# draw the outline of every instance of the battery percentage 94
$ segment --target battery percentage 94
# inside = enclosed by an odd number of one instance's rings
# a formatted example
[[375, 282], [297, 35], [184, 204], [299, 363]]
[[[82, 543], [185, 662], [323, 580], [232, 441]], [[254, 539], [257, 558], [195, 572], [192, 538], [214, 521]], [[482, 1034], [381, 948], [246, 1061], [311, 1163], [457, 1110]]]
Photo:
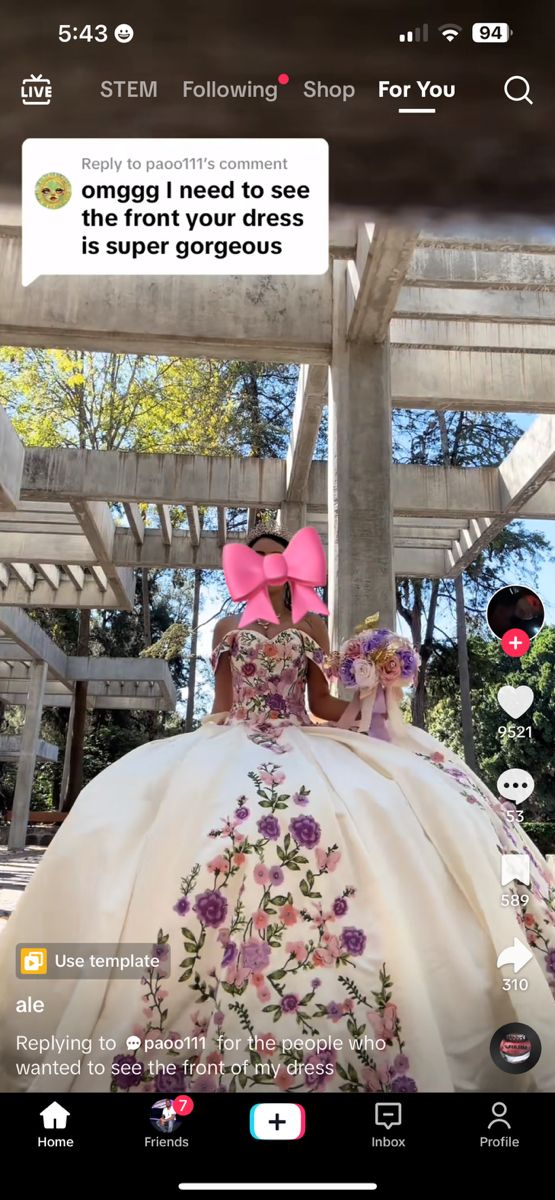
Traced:
[[508, 42], [513, 32], [508, 23], [498, 22], [475, 22], [472, 27], [472, 40], [481, 44], [492, 45], [504, 43]]

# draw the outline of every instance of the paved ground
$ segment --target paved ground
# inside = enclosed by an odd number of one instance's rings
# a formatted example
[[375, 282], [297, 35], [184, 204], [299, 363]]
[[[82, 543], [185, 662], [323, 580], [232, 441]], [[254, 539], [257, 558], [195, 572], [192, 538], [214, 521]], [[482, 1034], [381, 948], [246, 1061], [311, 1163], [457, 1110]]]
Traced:
[[44, 853], [45, 847], [31, 847], [25, 850], [17, 851], [10, 851], [5, 847], [0, 847], [0, 930], [2, 929], [30, 880]]

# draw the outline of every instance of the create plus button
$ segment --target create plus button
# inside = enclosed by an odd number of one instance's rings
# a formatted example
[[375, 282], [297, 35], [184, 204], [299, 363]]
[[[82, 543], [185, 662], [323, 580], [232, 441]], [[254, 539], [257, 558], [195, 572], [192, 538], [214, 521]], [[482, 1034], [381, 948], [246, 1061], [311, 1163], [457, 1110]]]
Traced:
[[259, 1140], [297, 1140], [303, 1137], [306, 1123], [305, 1110], [301, 1105], [293, 1103], [261, 1103], [253, 1106], [250, 1111], [250, 1132], [253, 1137]]

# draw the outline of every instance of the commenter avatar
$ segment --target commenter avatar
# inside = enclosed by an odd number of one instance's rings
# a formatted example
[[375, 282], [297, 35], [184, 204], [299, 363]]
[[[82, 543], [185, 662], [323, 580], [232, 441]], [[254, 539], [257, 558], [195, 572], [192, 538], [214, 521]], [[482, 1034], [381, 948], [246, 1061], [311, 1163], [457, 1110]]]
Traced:
[[59, 209], [67, 204], [71, 198], [72, 190], [70, 182], [64, 175], [57, 173], [49, 173], [40, 177], [35, 187], [35, 195], [38, 201], [44, 208]]

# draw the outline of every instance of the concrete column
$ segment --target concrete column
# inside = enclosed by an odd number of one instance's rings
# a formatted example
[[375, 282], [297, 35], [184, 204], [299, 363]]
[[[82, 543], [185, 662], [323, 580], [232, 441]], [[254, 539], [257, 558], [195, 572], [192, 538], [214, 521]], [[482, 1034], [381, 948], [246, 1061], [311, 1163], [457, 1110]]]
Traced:
[[70, 750], [72, 741], [75, 711], [75, 689], [74, 687], [71, 703], [66, 734], [66, 739], [64, 753], [64, 759], [59, 803], [58, 807], [61, 812], [64, 808], [68, 789], [70, 765]]
[[307, 524], [307, 506], [305, 502], [291, 501], [285, 501], [281, 504], [280, 513], [280, 522], [288, 532], [294, 533]]
[[48, 670], [48, 665], [44, 662], [35, 662], [30, 666], [28, 692], [24, 726], [22, 731], [21, 746], [8, 844], [9, 849], [17, 850], [25, 848], [28, 819], [42, 715], [44, 693]]
[[333, 265], [333, 342], [329, 395], [328, 512], [329, 605], [332, 646], [337, 646], [370, 613], [379, 611], [381, 625], [395, 629], [395, 590], [394, 585], [390, 359], [388, 340], [378, 344], [363, 339], [348, 343], [346, 337], [345, 261]]

